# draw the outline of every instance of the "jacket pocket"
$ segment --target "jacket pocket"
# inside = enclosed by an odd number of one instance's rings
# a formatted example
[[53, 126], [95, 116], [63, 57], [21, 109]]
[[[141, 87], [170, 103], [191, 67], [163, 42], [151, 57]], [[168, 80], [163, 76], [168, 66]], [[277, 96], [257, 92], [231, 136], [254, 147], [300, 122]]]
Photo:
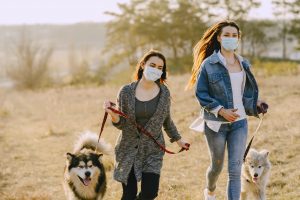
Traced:
[[208, 79], [209, 85], [211, 89], [211, 95], [216, 98], [220, 100], [222, 100], [226, 99], [226, 91], [225, 83], [224, 81], [221, 73], [211, 73], [213, 74], [208, 74]]
[[214, 73], [212, 74], [208, 74], [208, 79], [209, 83], [214, 84], [222, 80], [222, 74], [218, 73]]

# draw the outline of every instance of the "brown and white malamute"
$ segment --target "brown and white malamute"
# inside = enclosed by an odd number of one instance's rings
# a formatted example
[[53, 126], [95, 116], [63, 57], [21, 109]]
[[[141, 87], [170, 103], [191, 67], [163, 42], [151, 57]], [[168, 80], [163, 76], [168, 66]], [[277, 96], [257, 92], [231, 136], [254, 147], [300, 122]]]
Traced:
[[68, 200], [101, 200], [106, 192], [106, 178], [105, 169], [102, 158], [104, 154], [110, 154], [111, 150], [110, 144], [105, 143], [102, 139], [98, 144], [97, 139], [98, 139], [96, 134], [91, 132], [86, 132], [81, 135], [74, 146], [74, 150], [73, 153], [66, 153], [67, 158], [66, 163], [64, 174], [64, 180], [63, 187], [64, 185], [65, 194]]

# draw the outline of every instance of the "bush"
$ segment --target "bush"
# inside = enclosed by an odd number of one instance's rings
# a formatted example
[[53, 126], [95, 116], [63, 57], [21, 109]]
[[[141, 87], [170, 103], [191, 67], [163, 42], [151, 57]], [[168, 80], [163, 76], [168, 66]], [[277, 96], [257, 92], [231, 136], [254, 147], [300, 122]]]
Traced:
[[15, 45], [14, 50], [14, 60], [7, 68], [7, 74], [14, 83], [18, 88], [31, 89], [35, 89], [43, 87], [50, 85], [52, 81], [49, 75], [49, 62], [53, 52], [52, 48], [44, 48], [40, 45], [35, 44], [29, 39], [23, 35], [21, 38], [19, 43]]
[[71, 79], [70, 84], [73, 85], [80, 85], [91, 84], [93, 83], [99, 85], [105, 84], [107, 78], [107, 74], [109, 73], [108, 67], [100, 57], [97, 58], [98, 62], [99, 62], [96, 70], [92, 71], [91, 68], [91, 64], [88, 57], [87, 53], [88, 51], [83, 52], [79, 55], [73, 50], [70, 51], [69, 59], [70, 71]]

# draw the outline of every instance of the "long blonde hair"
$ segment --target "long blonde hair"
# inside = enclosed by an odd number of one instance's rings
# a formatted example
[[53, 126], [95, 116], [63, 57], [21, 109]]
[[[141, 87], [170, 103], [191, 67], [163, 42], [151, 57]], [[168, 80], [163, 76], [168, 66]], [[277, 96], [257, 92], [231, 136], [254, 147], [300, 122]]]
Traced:
[[215, 24], [208, 29], [200, 40], [195, 46], [193, 50], [193, 61], [192, 74], [186, 87], [186, 89], [190, 89], [195, 85], [197, 78], [198, 75], [200, 71], [202, 62], [208, 57], [213, 54], [214, 51], [217, 50], [221, 49], [220, 43], [219, 43], [217, 38], [221, 33], [222, 29], [227, 26], [232, 26], [238, 29], [239, 38], [241, 34], [238, 26], [235, 22], [226, 20]]

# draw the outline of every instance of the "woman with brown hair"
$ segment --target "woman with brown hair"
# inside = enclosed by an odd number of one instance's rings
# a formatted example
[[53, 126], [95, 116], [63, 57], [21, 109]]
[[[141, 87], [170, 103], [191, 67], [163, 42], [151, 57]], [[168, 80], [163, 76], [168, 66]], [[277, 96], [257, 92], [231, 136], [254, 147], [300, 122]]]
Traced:
[[[188, 149], [187, 143], [182, 139], [174, 124], [170, 114], [170, 94], [169, 90], [165, 84], [167, 77], [167, 69], [165, 56], [157, 51], [152, 50], [145, 54], [137, 65], [135, 74], [134, 75], [135, 81], [122, 87], [119, 92], [117, 100], [118, 109], [146, 130], [151, 133], [158, 143], [165, 146], [164, 137], [162, 131], [162, 126], [169, 137], [171, 142], [176, 142], [182, 148]], [[122, 200], [132, 200], [137, 199], [148, 200], [155, 199], [158, 194], [160, 173], [162, 166], [164, 153], [156, 143], [139, 129], [128, 119], [118, 115], [107, 108], [113, 105], [108, 101], [104, 101], [104, 110], [109, 113], [111, 117], [114, 126], [121, 130], [115, 149], [116, 159], [114, 174], [114, 179], [122, 183], [123, 191]], [[141, 181], [141, 191], [137, 198], [137, 182]]]
[[231, 21], [222, 21], [212, 26], [206, 31], [201, 39], [196, 45], [194, 49], [194, 63], [192, 71], [192, 75], [188, 84], [188, 89], [196, 85], [196, 96], [202, 109], [200, 116], [202, 122], [197, 129], [204, 132], [209, 150], [211, 159], [211, 163], [206, 172], [207, 184], [204, 193], [205, 200], [215, 200], [215, 194], [216, 184], [223, 165], [226, 144], [228, 152], [228, 169], [227, 200], [237, 200], [240, 198], [241, 184], [241, 168], [243, 161], [243, 156], [245, 149], [248, 129], [247, 116], [252, 116], [259, 117], [258, 113], [266, 113], [268, 105], [258, 99], [258, 87], [255, 79], [251, 71], [249, 62], [235, 52], [238, 46], [241, 35], [240, 29], [236, 23]]

